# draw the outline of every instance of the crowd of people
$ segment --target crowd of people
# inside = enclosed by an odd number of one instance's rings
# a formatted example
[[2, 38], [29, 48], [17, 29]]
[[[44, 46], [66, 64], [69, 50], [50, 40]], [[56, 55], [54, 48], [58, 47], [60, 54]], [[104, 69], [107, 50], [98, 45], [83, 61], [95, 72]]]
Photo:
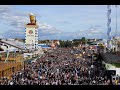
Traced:
[[[16, 73], [13, 74], [11, 79], [9, 81], [7, 78], [3, 78], [0, 82], [0, 85], [110, 85], [110, 81], [105, 74], [105, 70], [104, 66], [92, 65], [94, 64], [92, 63], [97, 61], [92, 58], [93, 54], [96, 53], [96, 54], [98, 53], [93, 50], [92, 50], [89, 48], [81, 47], [80, 49], [72, 48], [59, 48], [51, 50], [50, 50], [34, 62], [32, 62], [26, 63], [24, 68]], [[83, 55], [79, 58], [76, 58], [75, 54], [81, 54]], [[113, 85], [116, 85], [116, 82], [113, 82]]]

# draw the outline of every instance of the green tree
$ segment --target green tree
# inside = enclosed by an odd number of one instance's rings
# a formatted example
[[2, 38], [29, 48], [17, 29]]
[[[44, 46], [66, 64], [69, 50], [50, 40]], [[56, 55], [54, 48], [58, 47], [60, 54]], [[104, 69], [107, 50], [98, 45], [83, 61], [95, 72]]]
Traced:
[[61, 41], [60, 39], [59, 43], [60, 41], [60, 47], [72, 47], [72, 42], [68, 40], [66, 41]]
[[65, 46], [65, 42], [61, 40], [59, 41], [60, 43], [60, 47], [64, 47]]
[[84, 37], [81, 38], [82, 44], [85, 44], [86, 42], [86, 38]]
[[74, 39], [73, 42], [73, 46], [78, 46], [80, 44], [81, 40], [82, 39]]

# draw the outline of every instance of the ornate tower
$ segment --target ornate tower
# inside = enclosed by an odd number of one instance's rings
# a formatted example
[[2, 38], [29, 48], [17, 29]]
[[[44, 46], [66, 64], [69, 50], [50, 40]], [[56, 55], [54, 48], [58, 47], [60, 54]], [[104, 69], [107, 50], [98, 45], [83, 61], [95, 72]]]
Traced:
[[30, 23], [26, 24], [25, 27], [25, 48], [31, 50], [29, 51], [33, 51], [37, 49], [38, 49], [38, 26], [36, 22], [36, 17], [32, 14], [29, 15], [30, 19]]

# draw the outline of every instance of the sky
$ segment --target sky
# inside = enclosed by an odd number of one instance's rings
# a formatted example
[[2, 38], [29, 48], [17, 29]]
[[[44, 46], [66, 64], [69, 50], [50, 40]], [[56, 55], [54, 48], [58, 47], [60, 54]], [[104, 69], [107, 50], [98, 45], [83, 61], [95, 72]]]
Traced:
[[[1, 13], [0, 20], [1, 20], [0, 25], [0, 38], [25, 38], [25, 24], [29, 23], [29, 13], [33, 13], [36, 16], [37, 22], [39, 26], [38, 31], [39, 29], [39, 38], [40, 40], [51, 39], [56, 39], [67, 40], [78, 39], [82, 37], [91, 38], [107, 38], [107, 5], [7, 5], [0, 5], [0, 15]], [[115, 5], [111, 5], [111, 8], [112, 12], [110, 16], [112, 21], [111, 22], [112, 36], [116, 35], [115, 34], [116, 18], [116, 10]], [[118, 25], [117, 36], [120, 36], [120, 25], [119, 27], [120, 19], [120, 7], [118, 4], [117, 13], [118, 19], [117, 17]]]

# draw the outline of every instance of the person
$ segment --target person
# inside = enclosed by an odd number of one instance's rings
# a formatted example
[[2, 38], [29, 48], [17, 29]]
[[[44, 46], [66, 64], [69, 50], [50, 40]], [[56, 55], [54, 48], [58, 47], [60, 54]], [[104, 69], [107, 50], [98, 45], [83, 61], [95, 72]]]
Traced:
[[[96, 66], [94, 66], [93, 70], [90, 70], [90, 64], [87, 63], [90, 63], [90, 59], [86, 57], [81, 58], [77, 59], [73, 56], [75, 55], [70, 54], [72, 49], [70, 48], [58, 48], [58, 50], [53, 50], [53, 52], [49, 53], [48, 52], [43, 56], [36, 60], [35, 62], [29, 63], [26, 64], [26, 67], [24, 71], [21, 71], [22, 74], [26, 73], [25, 74], [24, 79], [21, 79], [23, 78], [19, 76], [20, 74], [21, 73], [17, 74], [17, 73], [14, 75], [12, 76], [16, 76], [15, 77], [11, 79], [16, 81], [12, 83], [15, 85], [17, 83], [19, 85], [53, 85], [89, 85], [96, 84], [100, 85], [102, 82], [102, 80], [101, 75], [97, 76], [96, 75]], [[74, 52], [75, 53], [79, 53], [79, 50], [75, 49]], [[89, 77], [89, 74], [91, 74], [93, 75]], [[85, 51], [85, 56], [87, 55]], [[94, 73], [91, 72], [94, 70]], [[100, 70], [101, 69], [97, 70], [100, 71]], [[48, 60], [50, 61], [45, 61]], [[102, 73], [102, 70], [101, 71]]]
[[12, 81], [11, 80], [10, 85], [13, 85], [15, 83]]
[[117, 86], [118, 84], [118, 80], [116, 78], [115, 82]]

